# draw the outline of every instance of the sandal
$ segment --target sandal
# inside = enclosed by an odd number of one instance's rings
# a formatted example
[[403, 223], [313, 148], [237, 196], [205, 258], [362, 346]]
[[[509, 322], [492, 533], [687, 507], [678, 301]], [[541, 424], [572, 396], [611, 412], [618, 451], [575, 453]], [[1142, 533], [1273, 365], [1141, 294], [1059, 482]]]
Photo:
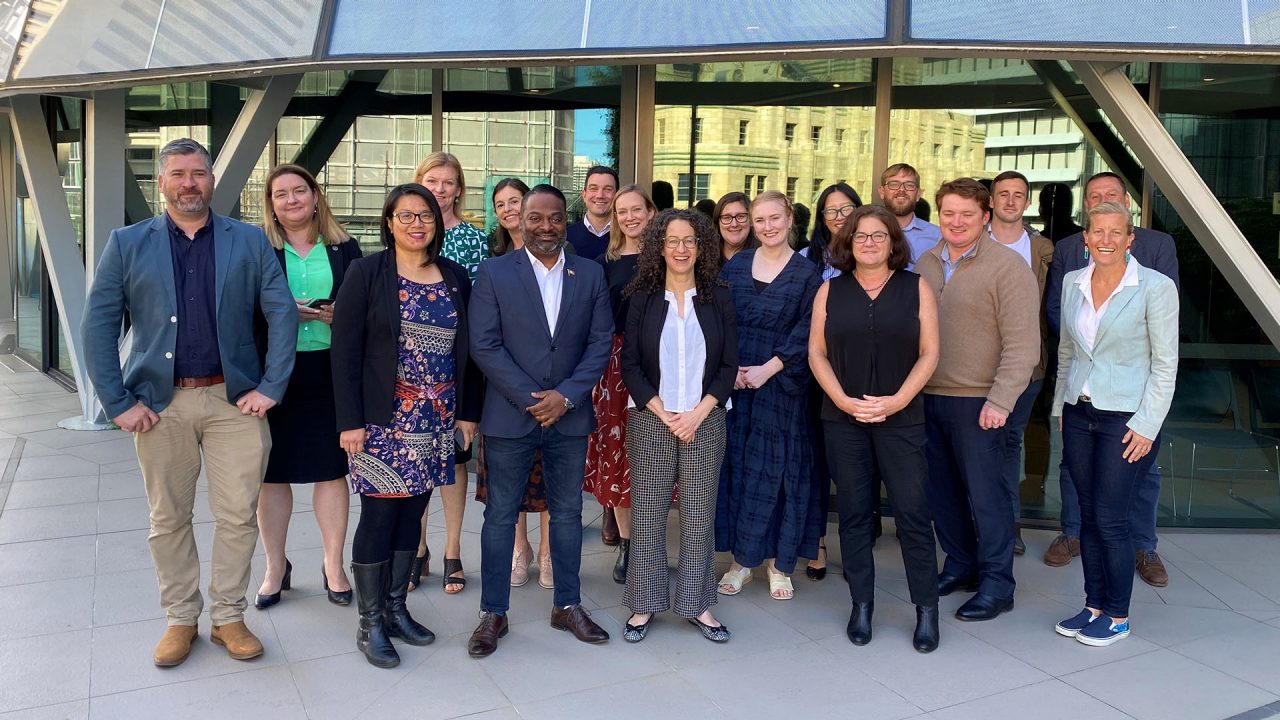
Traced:
[[791, 600], [794, 595], [794, 589], [789, 575], [777, 572], [770, 568], [766, 568], [769, 582], [771, 597], [775, 600], [782, 601]]
[[[466, 577], [455, 577], [452, 573], [463, 572], [463, 567], [460, 558], [445, 558], [443, 562], [443, 577], [442, 581], [443, 589], [446, 594], [456, 594], [462, 591], [466, 584]], [[455, 585], [457, 589], [451, 589]]]
[[[819, 545], [818, 558], [816, 558], [806, 567], [806, 576], [813, 581], [820, 581], [824, 579], [827, 573], [825, 538], [820, 541]], [[823, 564], [819, 567], [815, 567], [812, 562], [820, 562]]]
[[411, 591], [421, 584], [421, 578], [425, 576], [429, 576], [429, 563], [431, 555], [428, 546], [425, 556], [416, 556], [411, 566], [408, 584], [408, 590]]
[[740, 593], [744, 585], [752, 580], [752, 572], [750, 568], [743, 567], [736, 571], [730, 569], [723, 575], [718, 584], [717, 589], [718, 593], [731, 596]]

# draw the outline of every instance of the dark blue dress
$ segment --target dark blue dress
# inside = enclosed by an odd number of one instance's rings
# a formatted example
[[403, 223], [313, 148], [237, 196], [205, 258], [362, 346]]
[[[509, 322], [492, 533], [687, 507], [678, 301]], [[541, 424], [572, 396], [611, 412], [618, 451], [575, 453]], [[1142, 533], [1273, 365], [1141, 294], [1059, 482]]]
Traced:
[[740, 367], [760, 365], [777, 355], [785, 367], [761, 388], [734, 390], [727, 420], [728, 439], [717, 501], [716, 550], [733, 553], [735, 560], [746, 567], [755, 567], [773, 557], [779, 572], [791, 573], [798, 557], [815, 557], [823, 521], [812, 493], [813, 456], [805, 394], [811, 377], [807, 349], [813, 300], [822, 280], [815, 264], [796, 253], [771, 284], [758, 291], [751, 272], [755, 249], [736, 254], [723, 268], [721, 276], [730, 284], [736, 312]]

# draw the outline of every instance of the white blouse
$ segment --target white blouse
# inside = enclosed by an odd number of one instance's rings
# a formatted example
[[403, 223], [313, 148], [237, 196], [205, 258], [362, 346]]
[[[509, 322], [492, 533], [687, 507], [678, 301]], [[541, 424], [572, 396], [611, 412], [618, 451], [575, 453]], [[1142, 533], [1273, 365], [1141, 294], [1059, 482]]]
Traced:
[[[1092, 295], [1091, 280], [1095, 265], [1091, 261], [1075, 282], [1084, 296], [1084, 301], [1076, 318], [1074, 327], [1086, 350], [1092, 353], [1100, 323], [1113, 299], [1126, 287], [1139, 285], [1138, 272], [1138, 263], [1132, 258], [1127, 262], [1124, 275], [1107, 299], [1095, 310]], [[1091, 395], [1089, 380], [1086, 378], [1081, 391], [1081, 395]]]
[[705, 339], [693, 305], [697, 288], [691, 288], [684, 293], [684, 318], [678, 314], [676, 296], [672, 291], [665, 291], [668, 309], [660, 337], [659, 354], [660, 381], [658, 393], [665, 410], [676, 413], [691, 411], [703, 398], [703, 378], [707, 354]]

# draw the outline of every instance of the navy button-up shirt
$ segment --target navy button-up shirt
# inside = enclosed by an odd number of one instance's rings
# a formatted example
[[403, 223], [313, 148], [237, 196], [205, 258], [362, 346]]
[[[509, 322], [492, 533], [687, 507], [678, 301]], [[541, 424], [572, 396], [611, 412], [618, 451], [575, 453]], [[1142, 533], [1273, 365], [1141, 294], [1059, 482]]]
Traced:
[[174, 361], [174, 379], [204, 377], [222, 374], [216, 323], [214, 234], [211, 214], [207, 223], [191, 239], [176, 225], [167, 212], [165, 216], [168, 228], [177, 302], [177, 337]]

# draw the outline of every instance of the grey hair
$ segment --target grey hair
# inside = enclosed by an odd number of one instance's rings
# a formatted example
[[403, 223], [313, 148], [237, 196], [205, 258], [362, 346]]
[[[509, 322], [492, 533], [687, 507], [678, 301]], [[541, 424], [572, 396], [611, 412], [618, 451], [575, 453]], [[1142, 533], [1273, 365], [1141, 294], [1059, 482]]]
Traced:
[[160, 151], [158, 155], [158, 168], [162, 176], [168, 159], [173, 156], [183, 156], [197, 154], [203, 157], [208, 171], [212, 172], [212, 161], [210, 153], [202, 144], [190, 138], [178, 138], [167, 143]]
[[1126, 218], [1127, 233], [1132, 235], [1134, 228], [1132, 215], [1129, 209], [1115, 202], [1103, 202], [1095, 206], [1087, 212], [1084, 219], [1086, 230], [1090, 229], [1093, 223], [1092, 221], [1095, 216], [1106, 215], [1122, 215]]

